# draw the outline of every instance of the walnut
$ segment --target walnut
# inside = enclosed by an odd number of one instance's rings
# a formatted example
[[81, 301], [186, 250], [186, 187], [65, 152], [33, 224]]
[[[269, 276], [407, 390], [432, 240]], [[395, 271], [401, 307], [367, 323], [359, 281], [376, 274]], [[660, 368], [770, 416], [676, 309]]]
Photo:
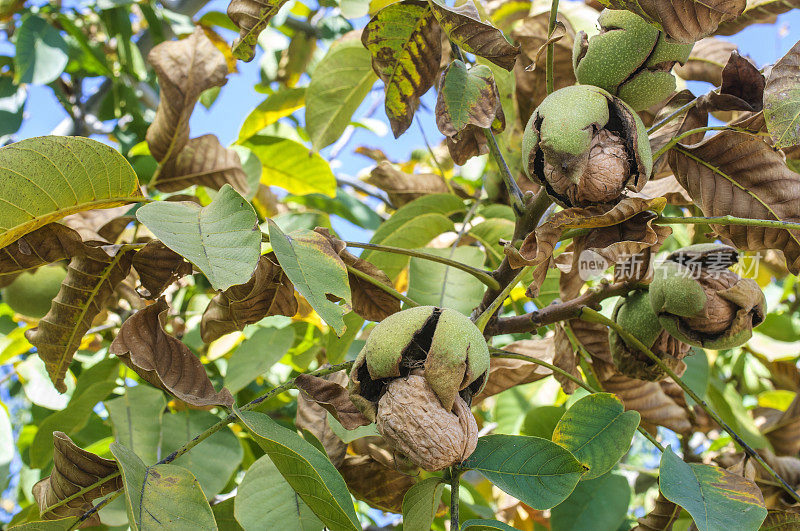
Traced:
[[456, 396], [452, 410], [446, 410], [423, 376], [411, 374], [404, 378], [398, 378], [390, 382], [378, 403], [377, 428], [391, 447], [396, 451], [403, 454], [418, 466], [429, 471], [436, 471], [461, 462], [475, 450], [478, 436], [477, 424], [467, 404], [460, 396]]

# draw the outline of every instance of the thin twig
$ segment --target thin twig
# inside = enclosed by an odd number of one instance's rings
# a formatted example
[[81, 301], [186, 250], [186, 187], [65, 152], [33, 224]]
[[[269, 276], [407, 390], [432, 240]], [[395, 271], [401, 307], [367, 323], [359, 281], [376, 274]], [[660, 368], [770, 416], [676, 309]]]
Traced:
[[[550, 42], [547, 46], [546, 51], [546, 88], [547, 94], [551, 94], [554, 90], [554, 42]], [[548, 41], [552, 38], [556, 25], [559, 6], [559, 0], [552, 0], [549, 18], [548, 33]]]
[[771, 228], [790, 230], [800, 230], [800, 223], [787, 222], [776, 220], [767, 220], [743, 218], [727, 215], [726, 216], [708, 217], [680, 217], [660, 216], [652, 222], [656, 224], [705, 224], [734, 225]]
[[686, 104], [679, 108], [663, 119], [659, 122], [655, 124], [648, 129], [648, 135], [650, 135], [657, 131], [674, 119], [696, 106], [697, 102], [697, 97]]
[[[528, 270], [530, 268], [526, 266], [520, 269], [516, 275], [497, 296], [492, 302], [474, 321], [477, 328], [483, 332], [494, 314], [498, 311], [507, 297]], [[540, 264], [536, 267], [541, 267], [546, 266], [546, 264]]]
[[645, 354], [661, 369], [671, 378], [724, 430], [730, 435], [737, 444], [742, 447], [747, 454], [761, 465], [776, 481], [780, 482], [785, 491], [791, 495], [796, 501], [800, 502], [800, 495], [751, 447], [698, 395], [668, 366], [664, 362], [636, 337], [613, 320], [590, 308], [584, 308], [581, 317], [585, 321], [604, 325], [614, 330], [628, 344]]
[[742, 128], [726, 125], [722, 126], [711, 126], [695, 128], [685, 132], [673, 138], [666, 144], [653, 154], [653, 160], [656, 161], [684, 139], [695, 134], [711, 131], [726, 131], [726, 130], [749, 134], [753, 136], [762, 136], [764, 135], [744, 128]]
[[451, 496], [450, 505], [450, 529], [454, 531], [458, 531], [460, 527], [459, 514], [459, 504], [460, 482], [461, 469], [456, 466], [452, 466], [449, 471], [450, 477]]

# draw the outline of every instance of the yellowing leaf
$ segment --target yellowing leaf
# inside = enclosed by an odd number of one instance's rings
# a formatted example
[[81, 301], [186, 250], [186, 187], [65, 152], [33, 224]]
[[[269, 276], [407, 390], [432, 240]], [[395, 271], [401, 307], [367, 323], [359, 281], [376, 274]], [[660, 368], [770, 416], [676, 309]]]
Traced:
[[304, 106], [305, 102], [306, 88], [289, 88], [275, 93], [271, 95], [259, 104], [246, 118], [239, 132], [238, 142], [242, 143], [254, 136], [260, 131], [266, 127], [276, 122], [281, 118], [288, 116]]
[[260, 135], [251, 138], [243, 145], [251, 150], [260, 159], [262, 166], [261, 182], [268, 186], [278, 186], [295, 195], [303, 195], [317, 193], [335, 197], [336, 191], [336, 179], [327, 161], [298, 142], [286, 138]]

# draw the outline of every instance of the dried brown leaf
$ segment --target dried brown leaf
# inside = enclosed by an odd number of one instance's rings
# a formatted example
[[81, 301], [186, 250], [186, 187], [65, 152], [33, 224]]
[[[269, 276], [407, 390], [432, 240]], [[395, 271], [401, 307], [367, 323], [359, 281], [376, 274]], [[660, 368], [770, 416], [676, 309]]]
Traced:
[[73, 258], [68, 267], [67, 275], [46, 316], [40, 320], [37, 327], [27, 331], [24, 336], [37, 348], [39, 357], [43, 360], [53, 383], [60, 392], [66, 392], [64, 377], [75, 352], [78, 348], [85, 333], [91, 327], [93, 319], [104, 310], [115, 289], [127, 276], [130, 269], [134, 251], [122, 249], [118, 246], [108, 246], [101, 248], [87, 248], [88, 254]]
[[766, 436], [772, 445], [777, 455], [784, 455], [797, 456], [800, 452], [800, 398], [796, 396], [785, 412], [781, 412], [779, 416], [766, 424], [761, 430]]
[[794, 531], [800, 528], [800, 515], [796, 512], [777, 510], [769, 510], [766, 518], [762, 525], [761, 529], [765, 531]]
[[[684, 187], [705, 216], [720, 216], [729, 215], [754, 219], [773, 219], [792, 222], [800, 222], [800, 175], [787, 168], [782, 155], [761, 138], [734, 131], [723, 131], [692, 146], [682, 146], [670, 153], [670, 164], [678, 181]], [[754, 251], [773, 249], [782, 250], [786, 257], [788, 269], [794, 273], [800, 272], [800, 231], [754, 227], [712, 225], [714, 231], [740, 249]]]
[[227, 15], [239, 29], [239, 36], [232, 46], [233, 56], [248, 62], [252, 59], [255, 53], [255, 48], [259, 34], [265, 29], [271, 19], [275, 15], [286, 0], [231, 0], [227, 10]]
[[[348, 445], [341, 440], [330, 428], [328, 420], [328, 411], [309, 398], [303, 393], [299, 393], [298, 398], [295, 425], [298, 429], [307, 430], [311, 433], [321, 442], [333, 464], [338, 467], [344, 460]], [[347, 372], [338, 372], [324, 377], [331, 382], [342, 385], [347, 383]]]
[[[485, 388], [473, 398], [473, 405], [484, 399], [516, 386], [537, 381], [552, 374], [550, 370], [540, 365], [524, 360], [493, 357], [490, 361], [490, 367]], [[519, 340], [502, 348], [507, 351], [529, 356], [552, 364], [555, 353], [553, 338], [552, 338]]]
[[73, 230], [58, 223], [51, 223], [23, 236], [11, 244], [0, 250], [0, 288], [8, 284], [20, 273], [37, 268], [41, 266], [78, 255], [84, 253], [84, 246], [78, 233]]
[[277, 315], [294, 316], [298, 310], [298, 304], [294, 294], [294, 287], [278, 264], [273, 253], [261, 256], [252, 277], [247, 283], [231, 287], [215, 296], [206, 308], [201, 321], [201, 336], [204, 342], [208, 343], [228, 333], [244, 329], [246, 325], [255, 323], [269, 315]]
[[696, 42], [685, 65], [675, 64], [675, 73], [684, 80], [703, 81], [710, 83], [716, 87], [722, 85], [722, 72], [729, 59], [732, 52], [738, 48], [735, 44], [713, 37], [709, 37]]
[[[77, 446], [66, 434], [56, 430], [53, 434], [54, 454], [54, 464], [51, 475], [37, 482], [33, 487], [33, 494], [43, 518], [48, 520], [81, 515], [92, 507], [92, 500], [122, 488], [122, 478], [119, 476], [91, 489], [56, 509], [48, 511], [49, 507], [69, 497], [107, 477], [119, 471], [116, 461], [102, 458]], [[99, 517], [95, 514], [82, 527], [100, 525]]]
[[229, 184], [241, 194], [248, 195], [250, 188], [246, 174], [242, 168], [239, 156], [233, 149], [223, 147], [215, 135], [209, 134], [188, 140], [185, 146], [176, 157], [162, 168], [155, 181], [151, 183], [157, 189], [164, 192], [172, 192], [179, 191], [194, 185], [201, 185], [218, 191], [224, 184]]
[[[555, 333], [553, 339], [555, 354], [552, 364], [579, 379], [582, 378], [578, 369], [578, 357], [563, 326], [559, 324], [555, 326]], [[560, 383], [563, 390], [566, 394], [572, 394], [579, 385], [559, 372], [553, 372], [554, 378]]]
[[367, 455], [356, 456], [348, 455], [338, 469], [347, 484], [348, 488], [355, 497], [378, 509], [395, 513], [402, 513], [402, 500], [406, 493], [416, 482], [415, 477], [384, 465]]
[[647, 424], [663, 426], [678, 433], [688, 432], [692, 427], [687, 411], [666, 394], [658, 382], [640, 380], [629, 378], [620, 373], [616, 373], [602, 382], [603, 390], [616, 394], [621, 399], [627, 410], [637, 410], [641, 415], [642, 421]]
[[[787, 158], [797, 159], [800, 154], [800, 116], [798, 112], [798, 99], [800, 95], [797, 81], [800, 74], [800, 42], [798, 42], [773, 66], [769, 74], [764, 96], [764, 113], [768, 131], [776, 147], [787, 150]], [[797, 170], [797, 163], [795, 159], [793, 167]]]
[[330, 413], [340, 422], [345, 429], [352, 430], [358, 427], [368, 425], [371, 421], [365, 417], [349, 398], [349, 391], [338, 383], [322, 378], [306, 374], [301, 374], [295, 380], [295, 386], [300, 390], [310, 399]]
[[670, 174], [666, 177], [654, 180], [650, 180], [640, 192], [631, 193], [631, 197], [638, 197], [651, 200], [660, 197], [665, 197], [669, 205], [686, 206], [693, 204], [691, 198], [683, 187], [678, 182], [674, 176]]
[[[546, 12], [527, 17], [511, 31], [512, 39], [520, 45], [522, 54], [514, 67], [516, 82], [516, 96], [522, 125], [526, 123], [535, 109], [547, 95], [545, 79], [545, 56], [538, 53], [547, 41], [548, 35], [549, 13]], [[564, 26], [565, 34], [554, 46], [554, 87], [557, 90], [576, 83], [572, 63], [572, 50], [574, 42], [575, 32], [571, 25], [566, 19], [559, 16], [558, 21]]]
[[371, 171], [369, 177], [364, 181], [379, 188], [387, 193], [391, 202], [398, 208], [420, 197], [432, 194], [449, 193], [449, 188], [440, 175], [429, 173], [417, 173], [411, 174], [403, 172], [387, 161], [382, 161]]
[[735, 49], [731, 54], [727, 63], [722, 72], [722, 84], [719, 90], [713, 91], [698, 98], [697, 105], [697, 110], [710, 112], [723, 111], [737, 111], [758, 112], [763, 108], [765, 81], [764, 77], [754, 64], [747, 58], [740, 55]]
[[746, 8], [742, 14], [733, 19], [723, 23], [719, 26], [716, 33], [720, 35], [732, 35], [740, 31], [753, 24], [768, 23], [775, 23], [777, 15], [787, 12], [794, 8], [800, 8], [800, 0], [748, 0]]
[[202, 28], [197, 27], [192, 35], [182, 40], [164, 42], [153, 48], [148, 56], [148, 60], [154, 68], [159, 82], [161, 96], [154, 121], [148, 129], [146, 137], [152, 156], [160, 163], [164, 164], [176, 158], [186, 145], [189, 139], [189, 119], [200, 95], [204, 90], [225, 85], [228, 68], [224, 56], [205, 35]]
[[138, 274], [141, 284], [145, 291], [142, 296], [148, 299], [155, 299], [160, 296], [167, 287], [184, 276], [192, 274], [193, 270], [192, 265], [179, 255], [167, 247], [161, 241], [155, 240], [146, 244], [133, 258], [132, 265]]
[[614, 9], [628, 9], [660, 27], [671, 38], [682, 43], [693, 43], [716, 32], [721, 23], [733, 20], [744, 12], [747, 0], [639, 0], [635, 3], [628, 0], [602, 0], [602, 3]]
[[449, 7], [441, 0], [428, 0], [436, 18], [451, 41], [458, 45], [465, 51], [482, 57], [509, 71], [513, 69], [520, 48], [511, 44], [499, 29], [486, 22], [482, 21], [479, 13], [472, 0], [468, 0], [457, 7]]
[[199, 407], [216, 405], [231, 406], [234, 401], [229, 391], [223, 388], [220, 392], [216, 392], [200, 360], [179, 340], [167, 334], [163, 328], [169, 308], [165, 299], [161, 297], [157, 302], [137, 312], [123, 323], [117, 336], [109, 347], [109, 352], [117, 356], [143, 379], [153, 385], [166, 391], [184, 402]]
[[76, 231], [84, 242], [92, 242], [104, 244], [109, 243], [114, 243], [122, 232], [134, 218], [125, 214], [130, 210], [130, 206], [126, 205], [114, 208], [89, 210], [73, 214], [62, 219], [61, 223]]
[[674, 523], [680, 514], [681, 508], [674, 503], [668, 500], [660, 492], [655, 501], [655, 505], [651, 511], [646, 515], [638, 519], [638, 524], [632, 531], [671, 531]]
[[484, 131], [473, 125], [469, 125], [462, 131], [452, 137], [447, 137], [445, 140], [449, 153], [455, 164], [460, 165], [464, 165], [471, 158], [489, 153], [488, 140]]
[[556, 245], [564, 230], [575, 228], [592, 228], [607, 227], [619, 224], [647, 210], [661, 211], [666, 203], [664, 199], [645, 200], [638, 198], [626, 198], [613, 207], [595, 206], [583, 208], [578, 207], [568, 208], [552, 215], [540, 226], [526, 237], [517, 253], [513, 247], [505, 247], [511, 265], [516, 268], [526, 265], [537, 265], [552, 257]]

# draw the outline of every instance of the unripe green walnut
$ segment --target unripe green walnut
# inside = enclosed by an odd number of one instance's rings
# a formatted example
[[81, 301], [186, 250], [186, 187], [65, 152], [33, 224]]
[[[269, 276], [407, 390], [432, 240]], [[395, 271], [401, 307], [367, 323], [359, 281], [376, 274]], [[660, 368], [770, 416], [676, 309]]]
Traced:
[[573, 66], [577, 81], [581, 84], [598, 86], [622, 99], [636, 111], [640, 111], [662, 102], [676, 90], [676, 80], [671, 71], [675, 63], [685, 64], [694, 45], [668, 42], [664, 34], [636, 14], [626, 10], [614, 10], [606, 9], [599, 15], [600, 33], [590, 38], [583, 31], [577, 35], [573, 50]]
[[[690, 346], [671, 336], [660, 324], [658, 318], [652, 309], [647, 291], [639, 290], [618, 301], [613, 314], [614, 320], [625, 330], [633, 335], [653, 352], [674, 372], [682, 365], [681, 360], [690, 352]], [[644, 380], [656, 381], [666, 377], [666, 373], [646, 354], [626, 341], [615, 330], [609, 329], [609, 342], [613, 361], [620, 372], [629, 377]]]
[[489, 367], [489, 354], [486, 342], [480, 330], [465, 316], [454, 310], [425, 306], [401, 311], [386, 318], [372, 330], [350, 373], [349, 386], [351, 400], [367, 418], [377, 422], [378, 430], [390, 446], [425, 470], [439, 470], [463, 460], [474, 450], [477, 439], [477, 426], [468, 405], [472, 396], [480, 392], [485, 384]]
[[713, 349], [726, 349], [742, 345], [750, 339], [753, 327], [761, 323], [764, 319], [766, 304], [762, 291], [754, 280], [742, 278], [728, 268], [738, 262], [738, 252], [734, 248], [724, 245], [710, 243], [693, 245], [676, 251], [667, 257], [666, 261], [655, 269], [654, 279], [650, 287], [650, 298], [653, 310], [657, 315], [662, 326], [673, 336], [690, 345]]
[[651, 150], [645, 127], [637, 114], [623, 101], [600, 88], [588, 85], [577, 85], [563, 88], [547, 96], [532, 115], [525, 129], [522, 146], [523, 168], [528, 177], [542, 185], [554, 200], [565, 207], [617, 203], [626, 188], [637, 191], [642, 189], [651, 175], [653, 163]]
[[9, 285], [0, 291], [0, 298], [11, 307], [14, 311], [27, 317], [38, 319], [44, 317], [49, 311], [53, 300], [56, 296], [67, 273], [61, 265], [49, 265], [40, 267], [34, 272], [23, 272]]

